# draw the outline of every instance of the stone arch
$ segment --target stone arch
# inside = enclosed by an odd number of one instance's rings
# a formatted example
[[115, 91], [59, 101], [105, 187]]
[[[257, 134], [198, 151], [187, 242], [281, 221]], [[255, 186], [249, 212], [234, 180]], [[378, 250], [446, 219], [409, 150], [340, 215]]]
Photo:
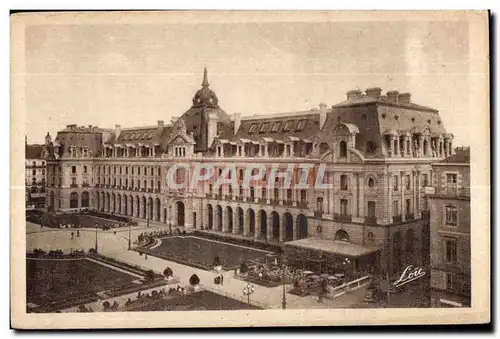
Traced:
[[140, 215], [140, 203], [139, 198], [137, 195], [135, 198], [135, 209], [136, 207], [135, 215], [138, 219]]
[[267, 215], [266, 211], [262, 210], [259, 211], [260, 223], [260, 234], [257, 236], [261, 237], [266, 238], [267, 234]]
[[218, 231], [222, 231], [223, 227], [223, 214], [222, 207], [219, 205], [217, 205], [216, 208], [216, 219], [217, 221], [216, 226], [216, 230]]
[[153, 220], [154, 212], [154, 202], [152, 197], [149, 197], [147, 201], [147, 203], [148, 209], [147, 207], [148, 218], [151, 220]]
[[212, 230], [213, 228], [213, 208], [211, 204], [207, 204], [207, 221], [208, 225], [207, 226], [209, 230]]
[[243, 233], [244, 231], [244, 212], [242, 208], [238, 206], [237, 211], [237, 218], [238, 216], [237, 223], [237, 229], [239, 234]]
[[117, 197], [117, 213], [120, 214], [121, 214], [121, 204], [122, 200], [120, 199], [122, 199], [121, 194], [118, 194]]
[[144, 196], [143, 195], [141, 199], [141, 203], [142, 209], [141, 218], [146, 219], [147, 203], [146, 197]]
[[284, 241], [289, 241], [293, 240], [293, 218], [291, 214], [287, 212], [283, 215], [284, 219]]
[[110, 195], [108, 191], [106, 194], [106, 204], [105, 208], [106, 212], [110, 212], [111, 210]]
[[248, 208], [246, 215], [246, 223], [248, 226], [248, 236], [252, 236], [253, 237], [255, 233], [255, 213], [253, 209], [252, 208]]
[[335, 234], [335, 240], [340, 241], [344, 241], [348, 242], [350, 241], [350, 237], [347, 231], [346, 231], [342, 229], [340, 230], [338, 230]]
[[161, 202], [159, 198], [157, 197], [155, 200], [155, 220], [160, 221], [161, 221]]
[[274, 210], [271, 214], [272, 222], [272, 239], [280, 239], [280, 218], [279, 214], [275, 211]]
[[132, 195], [129, 195], [129, 206], [128, 215], [133, 216], [134, 214], [134, 200]]
[[81, 197], [81, 207], [89, 207], [89, 192], [85, 191], [83, 191]]
[[299, 214], [297, 217], [297, 239], [302, 239], [307, 238], [308, 232], [308, 226], [307, 217], [303, 214]]
[[111, 195], [111, 205], [110, 212], [115, 213], [116, 205], [116, 196], [114, 192]]
[[123, 203], [124, 207], [122, 213], [122, 214], [127, 215], [129, 214], [128, 207], [128, 197], [125, 195], [123, 195]]
[[185, 224], [185, 206], [183, 202], [182, 201], [178, 201], [176, 202], [177, 218], [177, 225], [180, 226], [184, 226]]
[[234, 225], [233, 224], [233, 211], [231, 207], [232, 206], [227, 206], [226, 209], [226, 223], [228, 227], [227, 228], [228, 232], [232, 232], [233, 230]]
[[70, 197], [70, 208], [78, 208], [79, 206], [79, 197], [77, 192], [71, 192]]

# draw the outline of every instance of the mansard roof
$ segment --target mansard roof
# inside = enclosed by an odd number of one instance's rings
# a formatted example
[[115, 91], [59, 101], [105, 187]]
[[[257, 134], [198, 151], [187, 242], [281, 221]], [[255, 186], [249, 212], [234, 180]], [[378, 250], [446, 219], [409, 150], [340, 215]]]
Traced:
[[32, 144], [30, 145], [25, 145], [25, 159], [40, 159], [42, 158], [42, 154], [44, 147], [44, 145]]
[[395, 102], [390, 101], [386, 95], [381, 96], [378, 98], [365, 94], [360, 94], [357, 96], [351, 97], [333, 106], [334, 107], [342, 107], [360, 105], [377, 103], [380, 104], [397, 107], [401, 107], [409, 109], [413, 109], [421, 111], [425, 111], [437, 113], [438, 111], [436, 109], [421, 105], [410, 102], [407, 103]]

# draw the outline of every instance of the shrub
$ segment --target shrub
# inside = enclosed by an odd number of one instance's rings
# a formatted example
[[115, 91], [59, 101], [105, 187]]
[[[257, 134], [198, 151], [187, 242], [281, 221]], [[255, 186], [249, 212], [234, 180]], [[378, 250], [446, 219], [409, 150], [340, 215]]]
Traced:
[[167, 267], [164, 271], [163, 273], [166, 278], [168, 278], [172, 276], [173, 276], [173, 272], [171, 268], [169, 267]]
[[248, 266], [244, 261], [242, 264], [241, 262], [240, 269], [240, 273], [247, 273], [248, 271]]
[[221, 265], [221, 261], [219, 257], [220, 256], [216, 256], [214, 259], [213, 266], [219, 266]]
[[145, 280], [149, 281], [153, 281], [154, 280], [156, 275], [155, 274], [153, 270], [149, 270], [145, 272]]
[[194, 274], [190, 277], [189, 281], [190, 285], [194, 286], [199, 284], [200, 282], [200, 281], [199, 277], [195, 274]]
[[90, 248], [88, 252], [90, 254], [95, 254], [96, 252], [95, 248]]
[[111, 305], [109, 301], [105, 301], [104, 303], [103, 301], [103, 307], [105, 311], [109, 309]]

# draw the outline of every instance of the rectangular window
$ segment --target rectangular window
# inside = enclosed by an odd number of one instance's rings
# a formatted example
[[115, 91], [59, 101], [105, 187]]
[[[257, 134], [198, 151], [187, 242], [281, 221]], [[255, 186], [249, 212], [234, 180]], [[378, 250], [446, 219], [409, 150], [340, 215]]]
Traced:
[[457, 174], [448, 173], [446, 176], [446, 182], [448, 186], [453, 186], [457, 184]]
[[87, 166], [83, 166], [83, 173], [87, 173]]
[[300, 120], [296, 128], [296, 131], [302, 131], [305, 127], [307, 123], [307, 120], [305, 119], [301, 120]]
[[277, 132], [281, 126], [281, 123], [279, 122], [275, 123], [274, 123], [272, 127], [272, 132]]
[[292, 200], [292, 196], [293, 192], [292, 194], [292, 189], [287, 189], [287, 201], [291, 202]]
[[243, 169], [239, 169], [238, 172], [239, 170], [239, 179], [242, 180], [243, 180]]
[[348, 190], [348, 179], [347, 175], [341, 175], [340, 180], [341, 181], [340, 186], [341, 186], [340, 188], [341, 190], [346, 191]]
[[346, 199], [340, 199], [340, 214], [343, 216], [347, 216], [348, 214], [348, 200]]
[[306, 202], [307, 200], [307, 191], [303, 189], [303, 190], [300, 191], [300, 201], [302, 202]]
[[411, 213], [411, 201], [410, 199], [406, 199], [405, 204], [406, 216], [408, 217]]
[[294, 122], [290, 121], [287, 121], [284, 126], [283, 131], [286, 132], [290, 131], [292, 123]]
[[410, 175], [406, 175], [405, 177], [406, 183], [405, 181], [406, 187], [406, 189], [409, 190], [411, 189], [411, 179]]
[[72, 186], [76, 186], [76, 178], [71, 178]]
[[368, 212], [367, 210], [368, 217], [372, 218], [376, 216], [376, 202], [374, 201], [368, 201]]
[[319, 213], [323, 213], [323, 197], [318, 197], [317, 200], [317, 210]]
[[266, 122], [262, 124], [260, 128], [259, 133], [262, 133], [267, 132], [269, 125], [269, 124], [270, 123]]
[[457, 261], [457, 243], [455, 239], [446, 239], [445, 242], [445, 246], [446, 254], [445, 258], [447, 263], [456, 263]]
[[277, 201], [279, 200], [279, 188], [274, 188], [274, 200]]
[[141, 173], [141, 169], [139, 166], [137, 169], [137, 174], [140, 175]]
[[76, 172], [76, 166], [72, 166], [72, 173], [75, 174]]
[[131, 167], [131, 174], [134, 175], [134, 167]]
[[428, 174], [422, 174], [422, 187], [427, 187], [428, 185]]
[[262, 198], [266, 199], [267, 197], [267, 190], [266, 188], [262, 188]]
[[445, 209], [445, 221], [446, 225], [455, 226], [457, 225], [457, 207], [453, 206], [446, 206]]
[[256, 128], [257, 128], [257, 124], [252, 124], [249, 129], [249, 133], [254, 133]]
[[393, 185], [394, 191], [397, 191], [398, 189], [398, 177], [396, 176], [394, 176]]

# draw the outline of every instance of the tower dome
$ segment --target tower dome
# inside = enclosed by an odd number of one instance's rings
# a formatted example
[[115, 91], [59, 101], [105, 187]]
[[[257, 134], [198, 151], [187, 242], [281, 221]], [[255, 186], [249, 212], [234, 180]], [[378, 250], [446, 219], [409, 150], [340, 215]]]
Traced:
[[204, 75], [202, 85], [202, 89], [198, 90], [193, 98], [193, 107], [207, 107], [218, 108], [218, 99], [216, 95], [209, 87], [208, 79], [207, 74], [207, 70], [205, 67], [204, 71]]

